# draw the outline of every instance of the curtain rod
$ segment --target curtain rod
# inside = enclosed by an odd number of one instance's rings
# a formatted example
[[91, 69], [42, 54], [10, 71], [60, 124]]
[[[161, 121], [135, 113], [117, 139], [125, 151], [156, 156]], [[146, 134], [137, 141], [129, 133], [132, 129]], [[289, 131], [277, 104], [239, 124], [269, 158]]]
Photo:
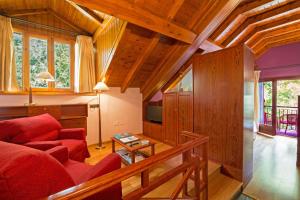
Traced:
[[45, 25], [33, 22], [28, 21], [23, 19], [7, 16], [5, 14], [1, 13], [1, 15], [6, 17], [11, 18], [12, 22], [23, 25], [28, 25], [34, 28], [39, 28], [56, 32], [61, 33], [66, 33], [72, 36], [83, 35], [81, 33], [69, 30], [58, 28], [47, 25]]

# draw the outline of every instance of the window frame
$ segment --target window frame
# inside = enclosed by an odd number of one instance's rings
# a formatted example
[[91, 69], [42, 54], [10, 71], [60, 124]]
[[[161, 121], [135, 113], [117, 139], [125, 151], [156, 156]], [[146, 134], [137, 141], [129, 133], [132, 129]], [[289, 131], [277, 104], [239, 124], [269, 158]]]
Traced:
[[54, 94], [56, 93], [61, 94], [74, 94], [74, 80], [75, 58], [75, 40], [59, 37], [53, 36], [49, 34], [44, 34], [22, 30], [23, 29], [14, 28], [12, 32], [22, 34], [23, 44], [23, 51], [22, 70], [23, 74], [22, 75], [22, 86], [17, 93], [21, 94], [29, 91], [30, 85], [30, 38], [34, 38], [47, 40], [47, 53], [48, 59], [47, 57], [48, 71], [55, 77], [54, 54], [54, 43], [56, 42], [70, 45], [70, 88], [55, 88], [55, 82], [49, 82], [47, 88], [32, 88], [33, 93]]

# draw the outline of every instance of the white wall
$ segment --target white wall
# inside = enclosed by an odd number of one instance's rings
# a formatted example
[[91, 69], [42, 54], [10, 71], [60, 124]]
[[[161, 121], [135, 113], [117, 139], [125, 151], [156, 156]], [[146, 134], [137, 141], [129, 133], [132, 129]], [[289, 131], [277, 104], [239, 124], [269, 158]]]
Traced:
[[[123, 132], [142, 133], [142, 96], [138, 88], [130, 88], [124, 93], [120, 93], [120, 88], [110, 88], [110, 90], [100, 95], [101, 96], [102, 136], [103, 141], [107, 141], [116, 133]], [[98, 102], [97, 96], [62, 95], [52, 96], [45, 96], [42, 95], [38, 96], [34, 96], [33, 101], [38, 105], [68, 104], [85, 103], [94, 104]], [[89, 109], [88, 115], [88, 131], [87, 138], [88, 144], [93, 144], [98, 143], [98, 109]], [[24, 105], [24, 103], [28, 102], [28, 95], [0, 95], [0, 106], [7, 106]]]

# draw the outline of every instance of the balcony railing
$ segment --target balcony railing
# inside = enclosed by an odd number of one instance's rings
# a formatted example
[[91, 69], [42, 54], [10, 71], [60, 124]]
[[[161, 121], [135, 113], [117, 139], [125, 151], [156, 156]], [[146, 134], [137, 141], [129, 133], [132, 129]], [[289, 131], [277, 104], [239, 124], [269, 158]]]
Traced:
[[[290, 130], [295, 130], [296, 132], [297, 127], [298, 111], [298, 107], [282, 106], [277, 106], [276, 109], [276, 119], [277, 129], [282, 130], [280, 129], [285, 129], [286, 131], [289, 127]], [[272, 106], [264, 106], [264, 117], [263, 121], [265, 125], [269, 125], [272, 126]]]

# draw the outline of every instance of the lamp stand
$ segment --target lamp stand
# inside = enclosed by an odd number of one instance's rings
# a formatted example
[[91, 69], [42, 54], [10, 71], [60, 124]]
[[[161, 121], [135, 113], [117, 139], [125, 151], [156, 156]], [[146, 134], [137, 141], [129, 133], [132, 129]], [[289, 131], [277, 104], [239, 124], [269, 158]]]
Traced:
[[99, 102], [99, 111], [98, 109], [99, 113], [98, 111], [99, 115], [99, 142], [97, 147], [95, 148], [98, 149], [104, 149], [105, 147], [103, 144], [102, 140], [101, 125], [101, 90], [98, 94]]

